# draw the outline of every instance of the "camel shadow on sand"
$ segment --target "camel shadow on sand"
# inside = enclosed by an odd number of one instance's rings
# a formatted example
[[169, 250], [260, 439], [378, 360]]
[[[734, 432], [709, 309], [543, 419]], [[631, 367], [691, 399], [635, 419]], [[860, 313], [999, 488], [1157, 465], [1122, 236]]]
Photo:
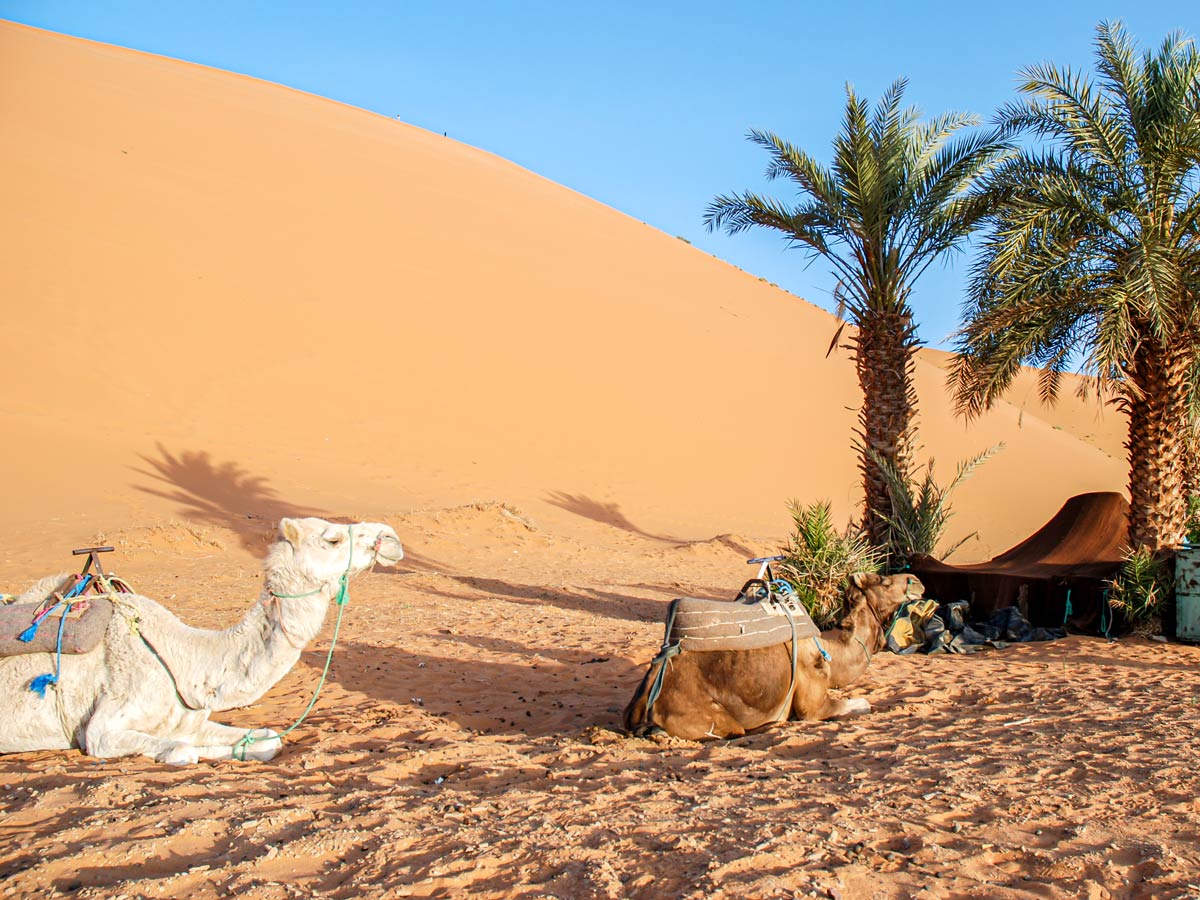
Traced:
[[[367, 716], [380, 702], [421, 709], [428, 715], [452, 722], [473, 733], [514, 734], [535, 737], [577, 732], [592, 725], [619, 729], [622, 710], [632, 695], [655, 648], [646, 647], [647, 660], [639, 663], [621, 656], [582, 649], [528, 646], [508, 639], [460, 635], [437, 636], [446, 643], [446, 653], [396, 653], [393, 647], [341, 641], [331, 677], [346, 690], [366, 695], [361, 710], [341, 709], [342, 713]], [[305, 651], [302, 662], [317, 671], [324, 665], [325, 653]], [[488, 658], [500, 655], [523, 657], [521, 662]]]
[[[443, 571], [443, 580], [449, 583], [444, 586], [437, 583], [422, 586], [422, 591], [429, 595], [462, 602], [477, 603], [490, 597], [499, 597], [525, 605], [537, 607], [551, 606], [559, 609], [596, 616], [635, 622], [662, 621], [666, 607], [661, 601], [646, 599], [594, 588], [521, 584], [488, 577], [448, 574]], [[635, 587], [660, 593], [666, 598], [678, 597], [679, 591], [668, 586], [643, 584]]]

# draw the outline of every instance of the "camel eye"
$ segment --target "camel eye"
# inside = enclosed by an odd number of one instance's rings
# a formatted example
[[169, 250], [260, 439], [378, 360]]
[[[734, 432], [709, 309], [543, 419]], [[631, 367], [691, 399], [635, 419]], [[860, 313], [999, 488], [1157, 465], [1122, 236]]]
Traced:
[[336, 546], [340, 544], [343, 540], [343, 536], [339, 534], [336, 534], [325, 538], [326, 542], [331, 546]]

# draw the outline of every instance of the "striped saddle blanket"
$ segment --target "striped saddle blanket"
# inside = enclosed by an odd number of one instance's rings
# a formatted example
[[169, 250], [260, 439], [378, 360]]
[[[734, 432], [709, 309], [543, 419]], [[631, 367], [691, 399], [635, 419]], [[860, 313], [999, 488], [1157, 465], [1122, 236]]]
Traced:
[[668, 631], [664, 644], [679, 644], [683, 651], [748, 650], [772, 646], [790, 641], [820, 636], [819, 630], [798, 598], [773, 596], [769, 599], [753, 602], [703, 600], [692, 598], [679, 598], [672, 601], [667, 614]]

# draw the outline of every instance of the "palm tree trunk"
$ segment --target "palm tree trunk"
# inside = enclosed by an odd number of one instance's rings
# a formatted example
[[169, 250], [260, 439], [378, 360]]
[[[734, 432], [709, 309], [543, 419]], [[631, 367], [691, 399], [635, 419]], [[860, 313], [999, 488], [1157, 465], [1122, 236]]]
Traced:
[[911, 317], [905, 312], [876, 313], [868, 320], [861, 321], [854, 342], [856, 369], [864, 400], [859, 419], [860, 467], [864, 479], [865, 503], [863, 526], [873, 544], [881, 546], [886, 543], [886, 526], [879, 514], [892, 514], [892, 498], [885, 476], [866, 451], [870, 449], [895, 465], [897, 471], [907, 474], [911, 467], [912, 422], [916, 413], [916, 396], [912, 384], [914, 356], [918, 346]]
[[1157, 550], [1178, 546], [1185, 536], [1187, 519], [1187, 497], [1186, 488], [1189, 441], [1190, 359], [1181, 347], [1143, 346], [1135, 354], [1129, 377], [1142, 396], [1125, 401], [1129, 422], [1127, 445], [1130, 462], [1129, 492], [1131, 505], [1129, 535], [1131, 547]]

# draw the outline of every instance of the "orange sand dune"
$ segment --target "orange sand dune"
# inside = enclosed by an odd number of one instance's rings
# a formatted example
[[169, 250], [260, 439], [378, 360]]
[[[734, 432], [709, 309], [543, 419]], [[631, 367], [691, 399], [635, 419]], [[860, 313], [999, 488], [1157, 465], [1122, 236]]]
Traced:
[[[494, 156], [383, 117], [246, 77], [13, 25], [0, 25], [0, 147], [5, 345], [0, 463], [9, 474], [0, 527], [8, 545], [78, 542], [101, 530], [174, 518], [267, 516], [293, 508], [368, 514], [497, 497], [566, 528], [612, 525], [655, 536], [698, 539], [730, 531], [777, 538], [787, 529], [786, 498], [828, 499], [849, 518], [860, 494], [850, 435], [859, 395], [847, 355], [824, 356], [834, 325], [831, 316], [669, 236]], [[971, 554], [985, 556], [1038, 526], [1072, 493], [1121, 487], [1124, 464], [1034, 416], [1006, 407], [969, 428], [951, 416], [938, 367], [920, 363], [923, 444], [949, 474], [957, 460], [1004, 439], [1009, 448], [961, 491], [958, 525], [983, 532]]]
[[[1120, 413], [1110, 394], [1097, 400], [1094, 383], [1077, 375], [1064, 373], [1057, 400], [1049, 405], [1042, 403], [1039, 382], [1040, 370], [1023, 367], [1007, 394], [1007, 404], [1020, 410], [1019, 427], [1023, 425], [1026, 417], [1047, 423], [1053, 428], [1065, 431], [1116, 459], [1125, 460], [1126, 417]], [[951, 353], [924, 347], [919, 354], [925, 360], [946, 369], [952, 358]]]

